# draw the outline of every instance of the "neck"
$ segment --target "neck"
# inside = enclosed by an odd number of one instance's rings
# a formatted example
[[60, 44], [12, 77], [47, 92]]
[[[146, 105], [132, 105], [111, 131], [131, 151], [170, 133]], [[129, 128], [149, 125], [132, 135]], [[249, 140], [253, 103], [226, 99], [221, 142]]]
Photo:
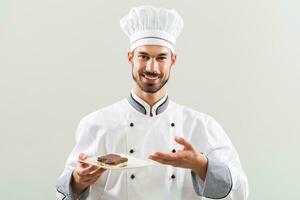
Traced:
[[165, 86], [160, 89], [160, 90], [155, 93], [147, 93], [143, 91], [135, 84], [135, 85], [133, 89], [134, 93], [139, 97], [149, 104], [151, 107], [161, 99], [165, 96], [166, 92], [166, 90]]

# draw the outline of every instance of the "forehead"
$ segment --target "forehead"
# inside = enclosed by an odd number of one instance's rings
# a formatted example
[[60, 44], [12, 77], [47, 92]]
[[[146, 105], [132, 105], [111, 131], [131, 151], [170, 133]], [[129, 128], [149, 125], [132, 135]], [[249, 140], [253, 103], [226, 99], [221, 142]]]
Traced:
[[166, 47], [158, 45], [142, 45], [144, 46], [140, 46], [135, 49], [134, 52], [138, 54], [139, 53], [146, 53], [151, 56], [155, 56], [160, 54], [164, 54], [169, 55], [171, 54], [170, 50]]

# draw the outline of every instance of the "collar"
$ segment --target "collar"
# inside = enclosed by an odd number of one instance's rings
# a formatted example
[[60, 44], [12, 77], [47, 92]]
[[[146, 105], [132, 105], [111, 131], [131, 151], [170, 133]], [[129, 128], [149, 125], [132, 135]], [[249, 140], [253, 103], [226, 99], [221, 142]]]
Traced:
[[127, 99], [128, 101], [133, 107], [134, 108], [141, 113], [142, 113], [148, 116], [152, 117], [162, 113], [164, 111], [165, 111], [169, 103], [169, 99], [167, 94], [160, 100], [151, 107], [149, 104], [135, 94], [132, 90], [128, 98]]

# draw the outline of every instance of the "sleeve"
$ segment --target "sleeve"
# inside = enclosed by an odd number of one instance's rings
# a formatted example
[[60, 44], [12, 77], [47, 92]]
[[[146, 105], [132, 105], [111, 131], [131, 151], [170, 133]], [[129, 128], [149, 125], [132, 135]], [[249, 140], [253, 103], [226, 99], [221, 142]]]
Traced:
[[[56, 186], [56, 190], [57, 200], [72, 200], [74, 199], [71, 186], [70, 184], [72, 179], [72, 173], [76, 166], [78, 157], [80, 153], [84, 153], [88, 155], [90, 155], [93, 149], [93, 139], [90, 134], [88, 130], [87, 124], [84, 119], [82, 119], [79, 124], [76, 133], [76, 143], [67, 160], [64, 171], [62, 173], [59, 178]], [[78, 199], [83, 200], [87, 198], [89, 194], [89, 188], [85, 189], [80, 195]]]
[[246, 200], [248, 197], [248, 181], [246, 176], [243, 170], [240, 162], [239, 157], [234, 147], [221, 126], [213, 119], [209, 118], [206, 125], [206, 138], [211, 147], [208, 151], [204, 153], [208, 160], [208, 166], [205, 181], [202, 180], [195, 172], [191, 171], [192, 180], [194, 189], [198, 196], [202, 196], [213, 199], [238, 200]]

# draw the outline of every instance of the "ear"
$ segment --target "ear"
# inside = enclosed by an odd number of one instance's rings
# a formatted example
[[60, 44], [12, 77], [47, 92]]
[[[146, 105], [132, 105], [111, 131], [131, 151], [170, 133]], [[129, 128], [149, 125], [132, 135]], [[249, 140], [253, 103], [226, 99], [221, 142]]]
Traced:
[[128, 58], [127, 58], [129, 65], [131, 63], [132, 65], [133, 53], [134, 52], [128, 52]]
[[171, 56], [171, 60], [172, 64], [171, 62], [171, 66], [172, 68], [175, 64], [177, 59], [177, 55], [176, 54], [172, 54]]

